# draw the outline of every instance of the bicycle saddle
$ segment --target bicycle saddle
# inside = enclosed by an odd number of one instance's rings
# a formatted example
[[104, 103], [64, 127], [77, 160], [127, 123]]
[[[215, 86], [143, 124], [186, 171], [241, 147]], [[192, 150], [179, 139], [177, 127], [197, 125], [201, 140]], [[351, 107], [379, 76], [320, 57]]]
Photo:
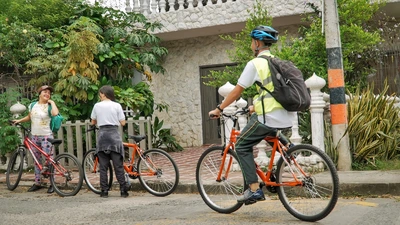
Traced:
[[61, 144], [62, 142], [63, 141], [59, 139], [55, 139], [49, 138], [47, 140], [53, 145]]
[[128, 139], [132, 139], [136, 142], [140, 142], [142, 140], [146, 139], [146, 135], [130, 135], [129, 134]]

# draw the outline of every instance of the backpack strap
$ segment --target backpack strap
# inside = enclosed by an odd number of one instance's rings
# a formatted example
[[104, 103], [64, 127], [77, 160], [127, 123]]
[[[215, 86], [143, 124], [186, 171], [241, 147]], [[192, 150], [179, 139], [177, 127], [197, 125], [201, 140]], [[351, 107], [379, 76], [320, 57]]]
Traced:
[[[270, 92], [272, 91], [270, 91], [264, 87], [260, 81], [256, 81], [255, 84], [257, 85], [262, 89], [266, 91], [273, 97], [272, 93]], [[264, 125], [266, 121], [265, 119], [264, 104], [264, 99], [265, 95], [262, 95], [261, 103], [262, 105], [263, 115]], [[271, 56], [261, 55], [256, 57], [261, 58], [262, 58], [267, 60], [269, 65], [271, 65], [270, 60]], [[272, 77], [272, 72], [271, 75]]]
[[[265, 117], [264, 104], [264, 99], [265, 95], [262, 95], [261, 97], [261, 101], [263, 113], [263, 117], [264, 125], [266, 121]], [[266, 91], [271, 94], [271, 92], [264, 87], [261, 83], [260, 81], [256, 81], [255, 84], [259, 86], [262, 89]]]
[[[49, 104], [48, 109], [48, 114], [51, 119], [52, 114], [51, 116], [51, 113], [52, 108], [51, 104]], [[31, 103], [30, 106], [30, 111], [32, 111], [33, 106], [39, 101], [35, 101]]]

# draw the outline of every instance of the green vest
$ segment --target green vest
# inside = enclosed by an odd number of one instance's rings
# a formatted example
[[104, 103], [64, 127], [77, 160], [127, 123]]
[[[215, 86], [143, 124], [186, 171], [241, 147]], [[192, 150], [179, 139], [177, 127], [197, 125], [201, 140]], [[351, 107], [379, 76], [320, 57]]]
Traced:
[[[275, 100], [268, 92], [263, 90], [257, 85], [256, 87], [259, 94], [253, 97], [253, 101], [255, 112], [259, 115], [263, 115], [263, 113], [268, 113], [276, 109], [281, 109], [283, 108], [280, 103]], [[262, 58], [254, 58], [252, 61], [257, 71], [260, 78], [261, 82], [265, 88], [272, 92], [274, 88], [269, 68], [268, 61]], [[261, 54], [273, 57], [269, 52]], [[264, 112], [262, 106], [262, 99], [264, 103]]]

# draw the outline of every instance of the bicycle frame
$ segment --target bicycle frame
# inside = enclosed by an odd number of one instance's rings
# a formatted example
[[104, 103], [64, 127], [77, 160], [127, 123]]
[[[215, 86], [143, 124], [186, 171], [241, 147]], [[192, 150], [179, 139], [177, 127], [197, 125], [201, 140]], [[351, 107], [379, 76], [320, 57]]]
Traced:
[[[58, 163], [52, 159], [54, 158], [51, 158], [50, 154], [46, 153], [42, 148], [38, 146], [27, 136], [25, 136], [23, 144], [24, 147], [27, 148], [34, 161], [34, 163], [41, 171], [43, 168], [43, 166], [36, 157], [34, 153], [33, 152], [33, 148], [36, 148], [40, 153], [42, 155], [45, 157], [46, 162], [53, 165], [55, 169], [63, 176], [66, 171], [65, 168], [56, 166], [54, 166]], [[46, 175], [50, 175], [50, 173], [51, 172], [47, 171], [42, 174]], [[59, 170], [62, 169], [63, 169], [63, 171]], [[54, 146], [51, 147], [54, 148]], [[27, 128], [22, 128], [25, 129]]]
[[[147, 164], [149, 163], [149, 161], [144, 159], [143, 154], [143, 150], [135, 143], [123, 143], [124, 147], [132, 148], [133, 149], [131, 158], [129, 162], [124, 163], [124, 170], [130, 175], [135, 176], [146, 175], [148, 176], [157, 174], [156, 173], [156, 171], [150, 171], [146, 173], [140, 173], [135, 170], [134, 169], [135, 158], [136, 154]], [[152, 165], [153, 163], [150, 160], [150, 162]]]
[[[264, 183], [267, 186], [301, 186], [304, 184], [294, 175], [293, 171], [290, 171], [295, 181], [278, 183], [274, 181], [271, 181], [271, 177], [273, 172], [273, 164], [276, 152], [279, 152], [284, 159], [286, 163], [288, 163], [284, 156], [285, 156], [285, 152], [283, 144], [279, 140], [278, 135], [280, 131], [278, 131], [277, 136], [268, 136], [263, 139], [269, 143], [273, 143], [270, 160], [269, 164], [267, 168], [267, 172], [263, 172], [258, 164], [254, 162], [256, 166], [256, 173]], [[217, 177], [217, 181], [221, 181], [223, 177], [228, 177], [232, 165], [233, 157], [230, 158], [224, 176], [222, 176], [222, 172], [224, 168], [228, 153], [230, 149], [234, 150], [237, 137], [241, 132], [235, 128], [237, 124], [237, 118], [229, 116], [233, 122], [233, 126], [230, 133], [229, 144], [227, 144], [224, 150], [222, 160]], [[297, 163], [296, 160], [292, 160], [299, 169], [302, 174], [306, 175], [306, 174]]]
[[48, 161], [52, 164], [56, 162], [51, 158], [49, 154], [44, 151], [31, 140], [27, 137], [25, 137], [24, 140], [24, 146], [27, 148], [34, 160], [35, 165], [38, 166], [39, 170], [42, 170], [43, 168], [42, 164], [39, 161], [33, 153], [33, 148], [36, 148], [40, 153], [42, 155], [46, 158], [46, 161]]

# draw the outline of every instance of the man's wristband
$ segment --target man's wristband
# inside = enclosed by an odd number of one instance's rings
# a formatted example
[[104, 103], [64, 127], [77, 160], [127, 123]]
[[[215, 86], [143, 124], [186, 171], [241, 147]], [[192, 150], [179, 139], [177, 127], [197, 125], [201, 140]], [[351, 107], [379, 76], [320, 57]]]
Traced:
[[220, 108], [220, 104], [219, 106], [218, 104], [216, 108], [221, 112], [223, 112], [223, 109]]

